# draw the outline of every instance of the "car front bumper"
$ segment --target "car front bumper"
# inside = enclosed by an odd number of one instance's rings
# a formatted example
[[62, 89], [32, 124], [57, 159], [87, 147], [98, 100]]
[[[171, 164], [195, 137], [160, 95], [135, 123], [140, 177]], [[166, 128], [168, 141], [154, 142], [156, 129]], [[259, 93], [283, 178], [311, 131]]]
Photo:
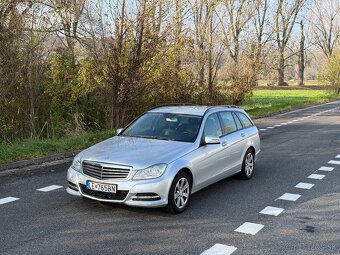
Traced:
[[[112, 180], [99, 180], [76, 171], [70, 167], [67, 173], [67, 179], [69, 183], [67, 190], [68, 193], [72, 195], [85, 197], [99, 201], [125, 204], [130, 206], [145, 207], [162, 207], [168, 204], [168, 194], [172, 180], [169, 176], [164, 175], [158, 178], [146, 180], [130, 180], [118, 181]], [[86, 189], [86, 181], [88, 180], [99, 183], [112, 184], [117, 184], [117, 193], [113, 194]]]

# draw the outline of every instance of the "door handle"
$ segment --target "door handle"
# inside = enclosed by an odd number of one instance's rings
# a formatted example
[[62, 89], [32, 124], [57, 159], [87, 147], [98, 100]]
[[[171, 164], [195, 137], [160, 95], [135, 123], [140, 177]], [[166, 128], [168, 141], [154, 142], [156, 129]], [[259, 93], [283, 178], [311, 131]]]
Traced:
[[223, 141], [222, 144], [223, 148], [224, 147], [228, 144], [227, 141]]
[[245, 133], [241, 133], [241, 136], [244, 137], [245, 137], [246, 134]]

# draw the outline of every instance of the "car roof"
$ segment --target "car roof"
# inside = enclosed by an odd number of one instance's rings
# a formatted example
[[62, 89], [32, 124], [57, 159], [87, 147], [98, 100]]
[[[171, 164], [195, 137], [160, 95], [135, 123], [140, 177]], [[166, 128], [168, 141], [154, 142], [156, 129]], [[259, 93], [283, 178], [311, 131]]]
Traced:
[[234, 106], [222, 106], [216, 105], [218, 106], [162, 106], [154, 108], [148, 111], [149, 112], [165, 113], [184, 114], [202, 116], [209, 110], [219, 109], [220, 110], [234, 110], [243, 111], [242, 109], [234, 107]]

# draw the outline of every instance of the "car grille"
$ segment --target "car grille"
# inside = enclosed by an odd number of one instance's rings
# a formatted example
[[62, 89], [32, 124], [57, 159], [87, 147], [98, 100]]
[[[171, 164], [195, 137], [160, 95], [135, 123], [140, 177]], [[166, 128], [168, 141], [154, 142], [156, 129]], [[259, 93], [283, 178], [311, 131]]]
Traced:
[[119, 166], [120, 167], [115, 166], [111, 166], [107, 164], [103, 164], [95, 162], [84, 161], [82, 164], [83, 173], [87, 175], [95, 178], [100, 180], [111, 179], [127, 179], [129, 175], [131, 169], [127, 167]]
[[98, 191], [87, 189], [85, 185], [79, 183], [82, 193], [96, 198], [110, 200], [119, 200], [121, 201], [125, 199], [128, 193], [128, 191], [122, 190], [117, 190], [117, 192], [115, 193], [110, 193]]

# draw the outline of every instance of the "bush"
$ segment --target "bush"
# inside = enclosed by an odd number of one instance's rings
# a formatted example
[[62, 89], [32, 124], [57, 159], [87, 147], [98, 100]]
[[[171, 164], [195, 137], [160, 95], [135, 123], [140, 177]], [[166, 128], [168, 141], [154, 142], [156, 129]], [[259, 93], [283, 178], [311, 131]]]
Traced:
[[334, 90], [335, 93], [340, 94], [340, 51], [338, 51], [331, 57], [330, 58], [328, 63], [325, 68], [323, 72], [323, 78], [328, 81], [331, 86], [332, 90]]
[[227, 67], [227, 79], [225, 82], [226, 91], [227, 97], [229, 102], [234, 105], [238, 105], [242, 103], [247, 97], [252, 95], [252, 91], [254, 87], [255, 87], [257, 83], [256, 78], [257, 75], [256, 70], [257, 70], [256, 65], [251, 59], [245, 58], [240, 60], [232, 65]]

